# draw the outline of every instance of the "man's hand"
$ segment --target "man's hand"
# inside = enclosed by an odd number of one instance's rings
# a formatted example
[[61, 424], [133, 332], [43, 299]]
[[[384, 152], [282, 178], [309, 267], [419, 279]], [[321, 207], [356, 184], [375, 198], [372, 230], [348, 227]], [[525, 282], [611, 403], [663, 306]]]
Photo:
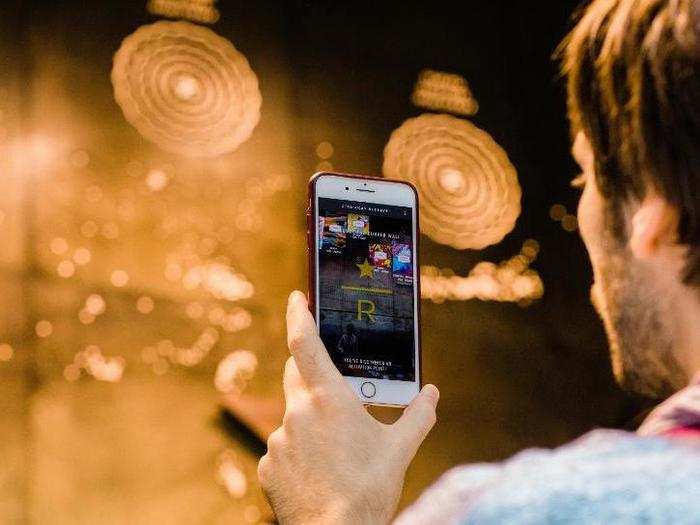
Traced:
[[318, 335], [315, 323], [304, 295], [297, 291], [290, 295], [287, 313], [288, 345], [292, 355], [286, 363], [284, 378], [286, 410], [282, 426], [269, 436], [267, 454], [261, 458], [258, 468], [259, 479], [281, 524], [344, 523], [376, 524], [388, 522], [394, 514], [402, 488], [406, 470], [415, 453], [435, 422], [435, 408], [440, 394], [435, 386], [427, 384], [394, 425], [381, 424], [369, 414], [335, 367]]

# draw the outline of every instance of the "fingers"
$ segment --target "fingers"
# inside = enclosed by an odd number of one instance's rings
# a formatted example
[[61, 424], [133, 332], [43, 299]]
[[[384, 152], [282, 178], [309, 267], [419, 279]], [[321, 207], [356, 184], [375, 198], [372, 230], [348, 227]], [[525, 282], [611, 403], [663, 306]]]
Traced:
[[420, 393], [416, 396], [412, 402], [405, 410], [402, 416], [394, 425], [396, 436], [407, 455], [407, 461], [410, 462], [420, 445], [434, 425], [436, 421], [436, 408], [439, 398], [439, 390], [433, 385], [429, 384], [424, 386]]
[[315, 322], [308, 308], [306, 297], [300, 291], [295, 291], [290, 295], [288, 304], [287, 319], [288, 345], [291, 353], [295, 360], [299, 373], [306, 385], [310, 388], [321, 385], [331, 385], [342, 381], [342, 377], [333, 363], [317, 333]]
[[305, 386], [298, 369], [294, 357], [290, 356], [285, 365], [283, 380], [283, 386], [285, 397], [287, 404], [296, 395], [305, 389]]

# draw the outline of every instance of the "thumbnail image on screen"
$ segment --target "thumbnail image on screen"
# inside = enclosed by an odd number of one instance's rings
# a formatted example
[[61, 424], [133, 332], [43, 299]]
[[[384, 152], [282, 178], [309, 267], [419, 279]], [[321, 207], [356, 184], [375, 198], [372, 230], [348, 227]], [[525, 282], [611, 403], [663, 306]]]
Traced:
[[318, 206], [319, 212], [319, 313], [320, 335], [334, 362], [343, 375], [395, 380], [415, 381], [414, 286], [412, 219], [411, 208], [324, 198], [319, 198]]

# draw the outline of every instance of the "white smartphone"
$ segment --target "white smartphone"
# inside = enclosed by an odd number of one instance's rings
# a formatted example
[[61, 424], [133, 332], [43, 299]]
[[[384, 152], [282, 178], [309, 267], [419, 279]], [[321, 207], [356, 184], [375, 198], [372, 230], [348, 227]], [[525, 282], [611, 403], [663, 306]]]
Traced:
[[418, 242], [418, 207], [417, 192], [411, 184], [399, 181], [325, 172], [314, 174], [309, 183], [308, 237], [309, 251], [309, 285], [310, 306], [323, 341], [332, 359], [353, 390], [365, 404], [407, 406], [419, 391], [422, 383], [421, 372]]

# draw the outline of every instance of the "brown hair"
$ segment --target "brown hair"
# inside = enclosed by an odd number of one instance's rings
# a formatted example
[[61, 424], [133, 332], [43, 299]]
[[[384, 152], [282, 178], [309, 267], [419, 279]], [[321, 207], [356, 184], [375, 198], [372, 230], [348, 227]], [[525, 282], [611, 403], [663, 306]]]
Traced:
[[610, 208], [614, 231], [621, 236], [620, 204], [630, 198], [641, 199], [649, 188], [653, 188], [680, 212], [679, 241], [689, 247], [684, 278], [685, 282], [700, 285], [700, 21], [698, 0], [594, 0], [583, 12], [577, 25], [560, 47], [563, 74], [567, 77], [569, 115], [572, 133], [583, 132], [591, 143], [595, 159], [596, 180]]

